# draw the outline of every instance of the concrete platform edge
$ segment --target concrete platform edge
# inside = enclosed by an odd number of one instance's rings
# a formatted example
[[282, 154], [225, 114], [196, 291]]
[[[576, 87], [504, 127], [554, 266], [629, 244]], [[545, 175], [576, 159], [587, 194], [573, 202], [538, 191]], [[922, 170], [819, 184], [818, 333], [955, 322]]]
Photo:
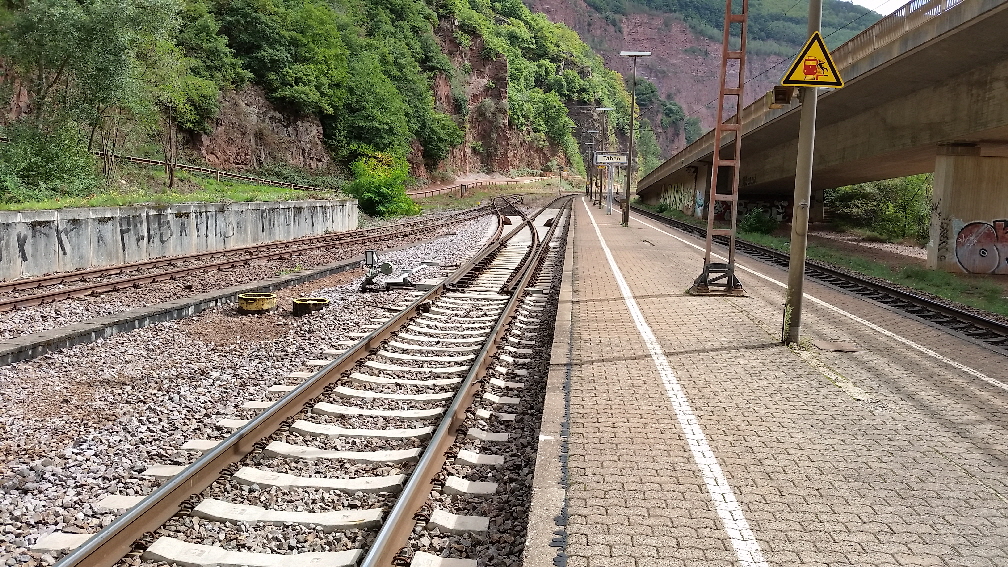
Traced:
[[576, 206], [572, 211], [567, 240], [559, 301], [555, 322], [552, 349], [534, 474], [532, 499], [523, 560], [524, 567], [553, 567], [566, 565], [567, 476], [566, 455], [569, 382], [573, 355], [573, 242], [576, 225]]
[[47, 331], [22, 336], [0, 345], [0, 367], [35, 358], [45, 354], [80, 344], [89, 343], [157, 323], [175, 320], [194, 315], [206, 310], [235, 302], [236, 294], [250, 292], [269, 292], [322, 278], [359, 267], [363, 261], [363, 256], [358, 256], [346, 261], [327, 265], [317, 269], [285, 275], [204, 293], [180, 300], [166, 302], [152, 306], [131, 310], [126, 313], [100, 317], [93, 320]]

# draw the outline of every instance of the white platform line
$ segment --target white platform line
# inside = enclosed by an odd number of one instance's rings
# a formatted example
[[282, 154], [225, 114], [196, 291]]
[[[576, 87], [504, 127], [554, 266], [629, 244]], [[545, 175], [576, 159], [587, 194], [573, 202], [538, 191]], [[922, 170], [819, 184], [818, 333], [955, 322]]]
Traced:
[[741, 564], [746, 567], [766, 567], [759, 544], [744, 517], [743, 512], [705, 436], [684, 392], [674, 374], [657, 338], [648, 324], [606, 243], [587, 203], [582, 200], [632, 318], [649, 351], [671, 401], [688, 444], [725, 531]]
[[[851, 319], [881, 334], [897, 341], [920, 352], [1003, 390], [1008, 391], [1008, 384], [990, 377], [979, 371], [942, 355], [926, 347], [824, 301], [805, 293], [805, 297], [814, 303]], [[635, 217], [633, 220], [699, 250], [704, 250], [704, 248]], [[741, 269], [778, 286], [786, 288], [786, 284], [740, 264], [735, 264]], [[712, 256], [725, 260], [724, 256], [712, 252]]]

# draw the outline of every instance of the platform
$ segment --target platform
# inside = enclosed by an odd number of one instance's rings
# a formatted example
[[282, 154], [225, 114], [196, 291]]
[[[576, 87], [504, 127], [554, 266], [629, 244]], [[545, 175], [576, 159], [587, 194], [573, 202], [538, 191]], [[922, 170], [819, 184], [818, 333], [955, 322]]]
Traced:
[[[867, 301], [808, 281], [802, 348], [793, 350], [780, 344], [785, 271], [742, 257], [738, 274], [749, 297], [695, 297], [684, 294], [702, 267], [702, 241], [632, 215], [629, 229], [578, 199], [568, 249], [568, 264], [557, 323], [525, 566], [635, 566], [1008, 565], [1008, 360], [993, 351]], [[834, 352], [828, 343], [855, 348], [856, 352]]]

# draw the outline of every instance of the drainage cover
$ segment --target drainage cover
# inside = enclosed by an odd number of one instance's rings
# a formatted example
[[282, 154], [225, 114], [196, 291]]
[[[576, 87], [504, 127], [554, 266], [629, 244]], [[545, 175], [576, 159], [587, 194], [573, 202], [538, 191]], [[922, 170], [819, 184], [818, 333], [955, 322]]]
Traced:
[[277, 301], [277, 297], [274, 293], [254, 292], [242, 293], [238, 295], [238, 310], [243, 313], [263, 313], [271, 311], [276, 308]]
[[293, 300], [292, 312], [294, 316], [302, 316], [314, 311], [317, 311], [323, 309], [329, 305], [329, 300], [321, 297], [306, 297]]

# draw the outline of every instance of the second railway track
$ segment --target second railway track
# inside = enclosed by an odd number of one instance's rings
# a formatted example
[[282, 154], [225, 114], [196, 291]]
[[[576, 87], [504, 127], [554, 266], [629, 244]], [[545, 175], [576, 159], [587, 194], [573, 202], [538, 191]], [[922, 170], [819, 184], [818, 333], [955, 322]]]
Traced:
[[[911, 317], [921, 320], [931, 325], [956, 334], [1004, 355], [1008, 355], [1008, 325], [1002, 322], [962, 308], [870, 278], [859, 276], [809, 259], [806, 264], [806, 276], [821, 283], [834, 287], [848, 293], [872, 300]], [[789, 264], [789, 256], [784, 253], [741, 240], [736, 240], [736, 249], [743, 254], [786, 269]], [[684, 232], [705, 238], [707, 230], [633, 206], [635, 213]], [[725, 246], [727, 242], [725, 237], [715, 236], [714, 241]]]
[[[0, 312], [78, 297], [137, 287], [145, 284], [179, 278], [192, 273], [226, 269], [258, 261], [266, 261], [325, 249], [335, 246], [347, 247], [380, 244], [391, 236], [402, 237], [440, 230], [448, 225], [466, 220], [485, 213], [491, 205], [436, 219], [423, 219], [395, 225], [330, 234], [232, 249], [183, 255], [117, 266], [104, 267], [0, 283], [0, 305]], [[66, 284], [78, 284], [70, 287]]]
[[[519, 434], [508, 431], [529, 420], [526, 384], [534, 380], [556, 296], [552, 289], [566, 236], [571, 200], [563, 199], [527, 218], [432, 290], [417, 297], [386, 321], [376, 321], [351, 341], [323, 354], [334, 358], [308, 362], [319, 371], [294, 372], [291, 379], [303, 379], [276, 402], [249, 402], [245, 407], [256, 416], [217, 424], [237, 431], [223, 440], [193, 440], [186, 448], [203, 454], [182, 470], [151, 471], [168, 478], [163, 485], [61, 561], [59, 567], [113, 565], [125, 558], [190, 565], [437, 565], [442, 561], [424, 536], [410, 537], [424, 530], [450, 538], [453, 534], [486, 542], [487, 533], [511, 524], [464, 512], [481, 508], [475, 503], [499, 491], [493, 477], [506, 458], [493, 450]], [[300, 554], [256, 553], [232, 542], [276, 538], [294, 543]], [[469, 549], [455, 541], [439, 551], [474, 566], [473, 554], [490, 544]], [[220, 539], [185, 536], [209, 523], [217, 523]], [[454, 507], [438, 508], [447, 493], [457, 499]], [[450, 473], [461, 468], [470, 472], [464, 477]]]

